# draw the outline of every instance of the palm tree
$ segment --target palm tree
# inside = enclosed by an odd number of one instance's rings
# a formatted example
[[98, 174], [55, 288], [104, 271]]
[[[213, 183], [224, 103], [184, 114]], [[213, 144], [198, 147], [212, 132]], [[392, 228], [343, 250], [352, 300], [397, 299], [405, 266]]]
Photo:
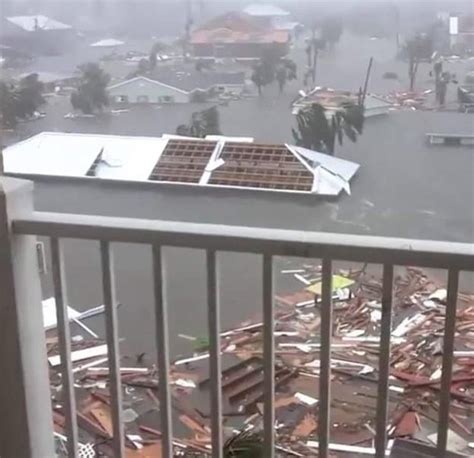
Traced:
[[307, 62], [307, 67], [308, 69], [305, 75], [305, 81], [304, 86], [307, 86], [308, 80], [310, 76], [314, 86], [316, 79], [316, 74], [319, 52], [321, 50], [325, 49], [326, 45], [326, 41], [324, 39], [316, 37], [316, 30], [314, 26], [313, 28], [312, 37], [309, 41], [307, 48], [306, 46]]
[[258, 91], [259, 95], [262, 95], [262, 87], [266, 85], [267, 84], [264, 78], [263, 72], [263, 68], [262, 64], [258, 63], [260, 64], [255, 65], [251, 77], [252, 82], [257, 86]]
[[0, 81], [0, 120], [3, 125], [8, 128], [13, 128], [16, 126], [18, 118], [18, 102], [19, 100], [18, 95], [13, 87], [2, 81]]
[[71, 103], [74, 109], [78, 109], [87, 114], [93, 113], [96, 109], [100, 111], [109, 104], [107, 92], [107, 87], [111, 78], [97, 63], [88, 63], [83, 65], [79, 66], [79, 70], [82, 72], [81, 81], [77, 90], [71, 94]]
[[192, 114], [190, 124], [182, 124], [177, 127], [176, 132], [178, 135], [195, 137], [200, 138], [204, 138], [208, 135], [221, 135], [219, 112], [216, 106], [213, 106], [209, 108]]
[[30, 116], [34, 114], [38, 107], [45, 103], [45, 100], [42, 94], [44, 89], [44, 85], [39, 79], [39, 74], [33, 73], [21, 79], [18, 90], [19, 106], [19, 114], [25, 116]]
[[1, 124], [8, 128], [14, 128], [19, 119], [26, 119], [32, 116], [36, 111], [45, 101], [42, 94], [43, 90], [43, 83], [39, 81], [38, 74], [34, 73], [23, 78], [17, 86], [0, 81], [0, 118]]
[[357, 139], [358, 135], [362, 134], [364, 122], [364, 108], [362, 104], [345, 103], [329, 118], [325, 109], [322, 105], [315, 103], [308, 107], [300, 110], [296, 116], [297, 122], [297, 128], [292, 130], [293, 136], [297, 145], [323, 152], [331, 155], [335, 154], [336, 141], [342, 146], [344, 135], [354, 143]]
[[297, 78], [297, 66], [295, 62], [290, 59], [283, 59], [277, 68], [275, 73], [277, 82], [278, 82], [280, 94], [282, 93], [287, 82], [293, 80]]
[[160, 42], [155, 42], [150, 51], [150, 54], [148, 60], [150, 69], [153, 70], [156, 68], [157, 62], [157, 54], [164, 52], [167, 48], [167, 47], [164, 43]]
[[263, 443], [262, 434], [250, 431], [243, 431], [228, 439], [224, 445], [223, 458], [263, 458]]

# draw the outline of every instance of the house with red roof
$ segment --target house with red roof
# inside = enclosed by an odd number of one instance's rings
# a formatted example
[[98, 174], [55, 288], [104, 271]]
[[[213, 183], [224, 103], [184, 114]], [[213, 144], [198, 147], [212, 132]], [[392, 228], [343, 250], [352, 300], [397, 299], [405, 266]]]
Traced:
[[282, 57], [289, 52], [290, 36], [288, 30], [281, 30], [264, 26], [248, 14], [240, 12], [231, 12], [217, 17], [196, 29], [191, 33], [190, 44], [193, 55], [199, 58], [225, 58], [248, 59], [257, 59], [261, 57], [267, 48], [277, 48]]

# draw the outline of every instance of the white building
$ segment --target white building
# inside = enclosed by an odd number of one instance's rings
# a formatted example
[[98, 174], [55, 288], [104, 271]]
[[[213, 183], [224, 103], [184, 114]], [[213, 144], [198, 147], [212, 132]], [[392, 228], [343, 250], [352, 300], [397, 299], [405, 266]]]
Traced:
[[[162, 69], [153, 77], [138, 76], [134, 78], [109, 86], [108, 93], [113, 103], [120, 104], [150, 103], [154, 104], [177, 103], [185, 103], [199, 101], [226, 93], [238, 96], [242, 93], [245, 87], [245, 76], [244, 72], [225, 73], [213, 72], [179, 71], [169, 71]], [[201, 95], [201, 99], [197, 98]]]

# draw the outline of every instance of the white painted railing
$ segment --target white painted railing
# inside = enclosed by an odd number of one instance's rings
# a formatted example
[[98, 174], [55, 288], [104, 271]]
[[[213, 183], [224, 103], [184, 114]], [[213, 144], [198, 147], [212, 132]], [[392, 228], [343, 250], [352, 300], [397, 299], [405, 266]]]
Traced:
[[152, 251], [155, 294], [160, 410], [162, 429], [163, 457], [172, 457], [171, 399], [168, 376], [169, 370], [167, 304], [163, 286], [162, 246], [198, 248], [206, 251], [208, 311], [210, 343], [211, 416], [213, 457], [221, 457], [223, 444], [219, 338], [220, 330], [216, 252], [222, 251], [258, 253], [263, 257], [264, 381], [264, 445], [266, 458], [275, 457], [274, 374], [275, 352], [274, 347], [273, 256], [292, 256], [322, 259], [321, 351], [319, 423], [319, 457], [328, 457], [331, 389], [330, 376], [332, 313], [332, 261], [336, 259], [383, 264], [383, 290], [375, 448], [377, 457], [385, 457], [391, 324], [392, 320], [393, 273], [395, 264], [448, 269], [448, 288], [437, 446], [439, 456], [445, 456], [449, 416], [450, 392], [459, 271], [474, 271], [474, 246], [469, 244], [387, 238], [202, 224], [33, 212], [32, 183], [10, 178], [0, 178], [0, 186], [0, 340], [2, 355], [0, 362], [0, 406], [4, 420], [0, 424], [0, 457], [53, 457], [53, 432], [48, 373], [40, 303], [41, 297], [35, 248], [35, 236], [50, 237], [60, 346], [62, 362], [69, 457], [77, 456], [78, 437], [71, 365], [69, 323], [66, 316], [66, 291], [61, 238], [100, 240], [103, 286], [106, 320], [106, 337], [109, 348], [115, 457], [124, 457], [124, 433], [122, 421], [121, 388], [114, 277], [111, 242], [147, 244]]

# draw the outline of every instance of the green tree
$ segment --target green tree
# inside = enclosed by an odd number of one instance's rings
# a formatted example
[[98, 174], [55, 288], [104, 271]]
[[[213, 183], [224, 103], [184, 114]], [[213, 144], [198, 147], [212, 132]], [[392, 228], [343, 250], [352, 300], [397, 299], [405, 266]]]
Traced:
[[[147, 74], [152, 67], [152, 62], [145, 58], [143, 58], [139, 61], [136, 73], [136, 75], [143, 75]], [[155, 57], [156, 59], [156, 54]]]
[[407, 47], [408, 65], [408, 69], [409, 83], [410, 91], [414, 91], [416, 77], [420, 60], [420, 52], [419, 41], [416, 37], [415, 39], [408, 41], [406, 47]]
[[276, 78], [279, 86], [279, 90], [281, 94], [282, 93], [286, 84], [287, 80], [287, 69], [283, 66], [279, 66], [276, 72]]
[[42, 94], [44, 89], [44, 84], [40, 81], [37, 73], [33, 73], [21, 79], [17, 91], [18, 95], [17, 99], [18, 105], [18, 114], [22, 117], [32, 116], [37, 111], [38, 107], [45, 103], [45, 100]]
[[213, 70], [214, 68], [214, 64], [212, 61], [203, 59], [200, 59], [196, 61], [195, 66], [195, 70], [198, 72], [202, 72], [205, 70]]
[[209, 108], [192, 114], [191, 119], [189, 124], [182, 124], [177, 127], [176, 132], [178, 135], [195, 137], [200, 138], [204, 138], [208, 135], [221, 135], [220, 124], [220, 119], [219, 112], [216, 106], [213, 106]]
[[254, 66], [253, 71], [251, 77], [252, 82], [255, 84], [258, 90], [259, 95], [263, 94], [262, 93], [262, 89], [265, 85], [269, 84], [268, 83], [265, 78], [265, 74], [262, 63], [259, 63]]
[[156, 68], [157, 62], [157, 53], [152, 50], [150, 53], [148, 61], [149, 68], [152, 70]]
[[[254, 65], [251, 79], [256, 86], [260, 96], [262, 93], [262, 88], [272, 83], [277, 79], [282, 91], [287, 80], [296, 78], [296, 64], [289, 59], [282, 59], [280, 51], [277, 46], [270, 46], [264, 50], [262, 56], [256, 65]], [[286, 72], [283, 72], [283, 68], [285, 68]]]
[[37, 74], [33, 73], [22, 79], [17, 86], [0, 81], [0, 106], [1, 120], [3, 125], [8, 128], [14, 128], [19, 119], [25, 119], [32, 116], [45, 101], [42, 94], [43, 90], [43, 83], [40, 82]]
[[280, 93], [282, 93], [288, 81], [293, 80], [297, 78], [297, 67], [295, 62], [289, 59], [283, 59], [279, 65], [276, 70], [276, 79], [278, 83], [279, 87]]
[[336, 16], [332, 16], [323, 20], [321, 27], [321, 38], [331, 46], [337, 43], [342, 35], [343, 31], [343, 24], [341, 18]]
[[325, 49], [326, 45], [326, 40], [316, 37], [315, 29], [313, 29], [313, 37], [309, 41], [305, 51], [307, 55], [307, 64], [308, 70], [304, 77], [304, 86], [307, 86], [309, 77], [311, 77], [314, 86], [316, 79], [316, 73], [319, 54], [319, 51]]
[[0, 113], [1, 117], [2, 125], [7, 128], [13, 128], [16, 126], [18, 119], [18, 95], [12, 86], [0, 80]]
[[86, 114], [91, 114], [96, 111], [100, 111], [109, 104], [107, 92], [107, 87], [111, 77], [96, 63], [87, 63], [79, 67], [82, 73], [80, 83], [78, 88], [75, 92], [71, 94], [71, 103], [74, 109], [77, 109]]
[[347, 103], [343, 104], [331, 117], [328, 117], [327, 112], [323, 106], [315, 103], [308, 107], [301, 109], [296, 116], [297, 123], [297, 127], [292, 129], [292, 134], [297, 145], [332, 155], [335, 155], [335, 151], [336, 141], [342, 146], [344, 136], [353, 142], [357, 140], [358, 135], [362, 135], [364, 122], [364, 110], [363, 106], [359, 104]]
[[408, 61], [408, 72], [410, 88], [410, 91], [413, 91], [415, 87], [416, 77], [419, 65], [424, 60], [428, 60], [431, 58], [433, 47], [433, 41], [431, 36], [426, 34], [417, 34], [416, 36], [406, 42], [405, 47], [405, 51]]
[[150, 51], [149, 59], [148, 60], [150, 69], [153, 70], [156, 68], [157, 62], [157, 54], [158, 54], [166, 50], [167, 46], [163, 43], [159, 42], [156, 42], [152, 47]]

